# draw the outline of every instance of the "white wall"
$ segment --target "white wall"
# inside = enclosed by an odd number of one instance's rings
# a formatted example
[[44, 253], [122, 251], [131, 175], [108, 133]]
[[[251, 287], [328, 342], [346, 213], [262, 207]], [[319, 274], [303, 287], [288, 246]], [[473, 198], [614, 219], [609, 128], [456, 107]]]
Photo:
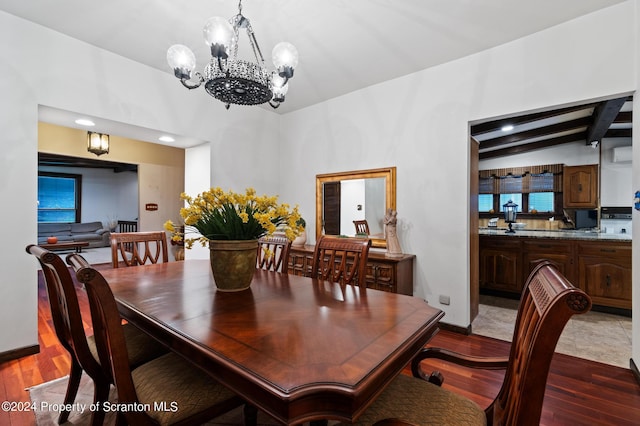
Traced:
[[[205, 144], [185, 150], [185, 193], [194, 196], [209, 189], [211, 185], [211, 152], [209, 144]], [[209, 249], [196, 243], [190, 250], [185, 250], [185, 259], [209, 259]], [[178, 213], [174, 217], [170, 218], [174, 223], [180, 223], [181, 219]], [[191, 234], [190, 238], [196, 237]]]
[[610, 207], [630, 207], [633, 203], [632, 168], [632, 161], [626, 162], [613, 162], [613, 150], [615, 147], [628, 146], [632, 145], [631, 140], [605, 139], [602, 142], [600, 178], [601, 184], [600, 195], [601, 193], [601, 206]]
[[[25, 254], [24, 247], [36, 240], [37, 148], [38, 104], [163, 131], [170, 134], [185, 135], [204, 140], [214, 140], [217, 135], [227, 135], [226, 127], [242, 128], [254, 142], [263, 144], [258, 151], [243, 150], [249, 160], [238, 161], [246, 182], [254, 182], [253, 176], [265, 175], [272, 161], [278, 154], [265, 154], [267, 164], [261, 162], [259, 156], [264, 152], [276, 152], [276, 135], [254, 138], [260, 132], [278, 132], [278, 116], [260, 108], [226, 110], [219, 102], [215, 102], [203, 91], [189, 91], [183, 88], [171, 73], [155, 70], [5, 13], [0, 12], [0, 106], [0, 124], [3, 153], [0, 159], [0, 198], [11, 201], [13, 208], [3, 209], [2, 220], [6, 224], [4, 238], [12, 242], [12, 248], [4, 251], [0, 261], [3, 278], [0, 288], [0, 323], [13, 325], [0, 329], [0, 353], [37, 345], [37, 308], [36, 261]], [[140, 188], [140, 203], [155, 202], [162, 203], [164, 188], [172, 185], [167, 175], [159, 175], [156, 187]], [[169, 214], [140, 211], [149, 227], [160, 229]], [[233, 163], [233, 139], [226, 139], [227, 157], [223, 160]], [[276, 188], [277, 177], [267, 180], [272, 184], [266, 191]]]
[[[0, 330], [0, 352], [37, 344], [36, 262], [24, 253], [24, 247], [36, 238], [37, 106], [41, 104], [211, 141], [211, 183], [237, 188], [255, 184], [259, 192], [279, 191], [284, 201], [298, 203], [310, 229], [315, 229], [315, 174], [352, 170], [397, 166], [398, 233], [404, 252], [416, 254], [415, 293], [446, 312], [445, 322], [462, 326], [469, 324], [468, 220], [469, 216], [469, 144], [468, 123], [482, 119], [634, 92], [640, 81], [638, 66], [638, 0], [629, 1], [476, 55], [361, 90], [281, 117], [259, 108], [226, 110], [202, 92], [185, 90], [169, 72], [159, 72], [0, 12], [0, 127], [3, 131], [0, 196], [19, 208], [3, 209], [2, 220], [7, 224], [4, 237], [16, 247], [0, 257], [3, 281], [0, 285], [0, 323], [14, 325]], [[640, 316], [635, 315], [633, 326], [633, 358], [640, 361]], [[634, 264], [640, 264], [640, 227], [634, 227]], [[640, 97], [634, 97], [634, 134], [640, 132]], [[451, 306], [442, 306], [437, 303], [437, 294], [451, 295]], [[637, 166], [633, 173], [634, 189], [640, 188], [640, 172]], [[640, 291], [634, 291], [634, 309], [640, 313]], [[640, 146], [634, 144], [634, 164], [640, 165]], [[634, 267], [634, 289], [638, 289], [640, 270]]]
[[[469, 122], [492, 117], [632, 93], [636, 87], [635, 64], [635, 38], [634, 1], [610, 8], [493, 49], [446, 64], [368, 88], [283, 116], [282, 161], [292, 166], [280, 175], [284, 194], [299, 194], [303, 209], [313, 211], [315, 174], [397, 165], [397, 186], [398, 234], [404, 252], [416, 254], [415, 295], [444, 310], [446, 323], [465, 327], [470, 323], [469, 304], [468, 222], [469, 212]], [[451, 296], [451, 305], [440, 305], [437, 298], [441, 294]], [[298, 165], [295, 159], [302, 156], [310, 161]]]

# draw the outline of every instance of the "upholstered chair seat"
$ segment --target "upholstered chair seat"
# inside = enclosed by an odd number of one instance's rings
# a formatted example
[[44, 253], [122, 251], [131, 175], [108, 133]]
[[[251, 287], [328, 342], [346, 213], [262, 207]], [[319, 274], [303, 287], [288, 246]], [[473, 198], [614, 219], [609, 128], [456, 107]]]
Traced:
[[[134, 368], [143, 364], [168, 352], [168, 348], [158, 342], [136, 327], [130, 324], [123, 324], [123, 330], [128, 349], [129, 362], [131, 367]], [[91, 335], [86, 337], [89, 350], [99, 364], [100, 363], [94, 335]]]
[[[443, 426], [448, 425], [487, 425], [485, 410], [474, 402], [453, 392], [447, 391], [432, 383], [401, 374], [390, 385], [353, 425], [370, 426], [379, 421], [389, 418], [398, 418], [408, 423], [422, 426], [433, 425]], [[350, 423], [340, 423], [340, 426], [350, 425]]]
[[174, 412], [170, 409], [146, 412], [150, 417], [161, 425], [175, 424], [206, 411], [209, 407], [229, 402], [229, 410], [241, 404], [239, 397], [227, 388], [214, 382], [210, 376], [195, 368], [182, 358], [172, 352], [145, 364], [133, 370], [131, 375], [139, 402], [153, 407], [156, 401], [172, 401], [180, 409]]

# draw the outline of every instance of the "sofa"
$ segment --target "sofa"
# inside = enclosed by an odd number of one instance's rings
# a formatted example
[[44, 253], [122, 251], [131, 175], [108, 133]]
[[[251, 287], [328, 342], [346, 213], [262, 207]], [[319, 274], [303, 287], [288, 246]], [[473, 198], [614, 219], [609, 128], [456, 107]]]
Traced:
[[110, 245], [110, 233], [109, 229], [105, 228], [100, 221], [81, 223], [38, 223], [38, 244], [42, 244], [47, 242], [47, 237], [57, 236], [58, 242], [77, 242], [81, 241], [89, 243], [89, 247], [105, 247]]

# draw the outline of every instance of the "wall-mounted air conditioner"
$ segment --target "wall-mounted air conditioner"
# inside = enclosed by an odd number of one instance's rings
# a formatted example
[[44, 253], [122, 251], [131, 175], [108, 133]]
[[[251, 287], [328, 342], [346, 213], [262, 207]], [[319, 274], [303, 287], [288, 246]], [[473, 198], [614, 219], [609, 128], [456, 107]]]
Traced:
[[632, 146], [623, 146], [621, 147], [617, 147], [613, 148], [613, 155], [612, 160], [614, 163], [625, 162], [632, 162]]

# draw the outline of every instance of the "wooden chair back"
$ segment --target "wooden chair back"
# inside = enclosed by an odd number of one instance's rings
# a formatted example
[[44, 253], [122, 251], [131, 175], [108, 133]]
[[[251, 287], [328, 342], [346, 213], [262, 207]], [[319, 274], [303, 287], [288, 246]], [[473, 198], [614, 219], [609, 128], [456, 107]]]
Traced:
[[346, 284], [358, 285], [362, 288], [366, 288], [366, 272], [368, 255], [371, 244], [369, 239], [323, 236], [316, 242], [312, 264], [311, 277]]
[[370, 235], [370, 232], [367, 220], [354, 220], [353, 222], [355, 226], [356, 231], [356, 235]]
[[536, 266], [529, 276], [522, 294], [515, 325], [509, 359], [502, 387], [495, 400], [486, 410], [488, 423], [498, 425], [539, 425], [546, 384], [552, 358], [559, 338], [568, 320], [575, 314], [581, 314], [589, 311], [592, 304], [590, 297], [580, 289], [576, 288], [549, 262], [545, 261]]
[[75, 269], [78, 280], [84, 284], [87, 292], [97, 351], [101, 365], [108, 366], [118, 393], [118, 402], [127, 403], [138, 403], [137, 396], [131, 374], [131, 370], [125, 337], [122, 327], [121, 318], [112, 291], [103, 276], [96, 270], [80, 255], [72, 254], [67, 257], [67, 262]]
[[[83, 370], [91, 377], [94, 383], [94, 401], [107, 401], [110, 379], [108, 370], [103, 369], [94, 357], [89, 348], [82, 318], [74, 281], [67, 266], [57, 254], [36, 245], [30, 245], [26, 247], [27, 253], [35, 256], [40, 263], [48, 296], [52, 319], [56, 335], [60, 343], [71, 356], [71, 365], [67, 389], [64, 400], [65, 405], [73, 403], [76, 397], [81, 376]], [[96, 409], [92, 414], [92, 424], [102, 424], [104, 412]], [[57, 423], [65, 423], [70, 413], [70, 410], [62, 410]]]
[[164, 231], [159, 231], [155, 232], [141, 232], [119, 233], [111, 233], [111, 237], [110, 241], [112, 257], [112, 264], [113, 268], [119, 268], [121, 261], [126, 266], [134, 266], [143, 265], [148, 262], [154, 264], [160, 261], [165, 262], [169, 261], [168, 256], [167, 237]]
[[30, 245], [26, 247], [27, 253], [34, 255], [38, 260], [42, 269], [56, 335], [62, 345], [70, 354], [72, 358], [72, 363], [76, 361], [91, 374], [103, 374], [102, 370], [91, 353], [88, 346], [75, 286], [70, 271], [61, 258], [57, 254], [36, 245]]
[[287, 238], [283, 236], [266, 236], [258, 239], [257, 268], [284, 273], [288, 273], [289, 254], [291, 245], [291, 241]]

